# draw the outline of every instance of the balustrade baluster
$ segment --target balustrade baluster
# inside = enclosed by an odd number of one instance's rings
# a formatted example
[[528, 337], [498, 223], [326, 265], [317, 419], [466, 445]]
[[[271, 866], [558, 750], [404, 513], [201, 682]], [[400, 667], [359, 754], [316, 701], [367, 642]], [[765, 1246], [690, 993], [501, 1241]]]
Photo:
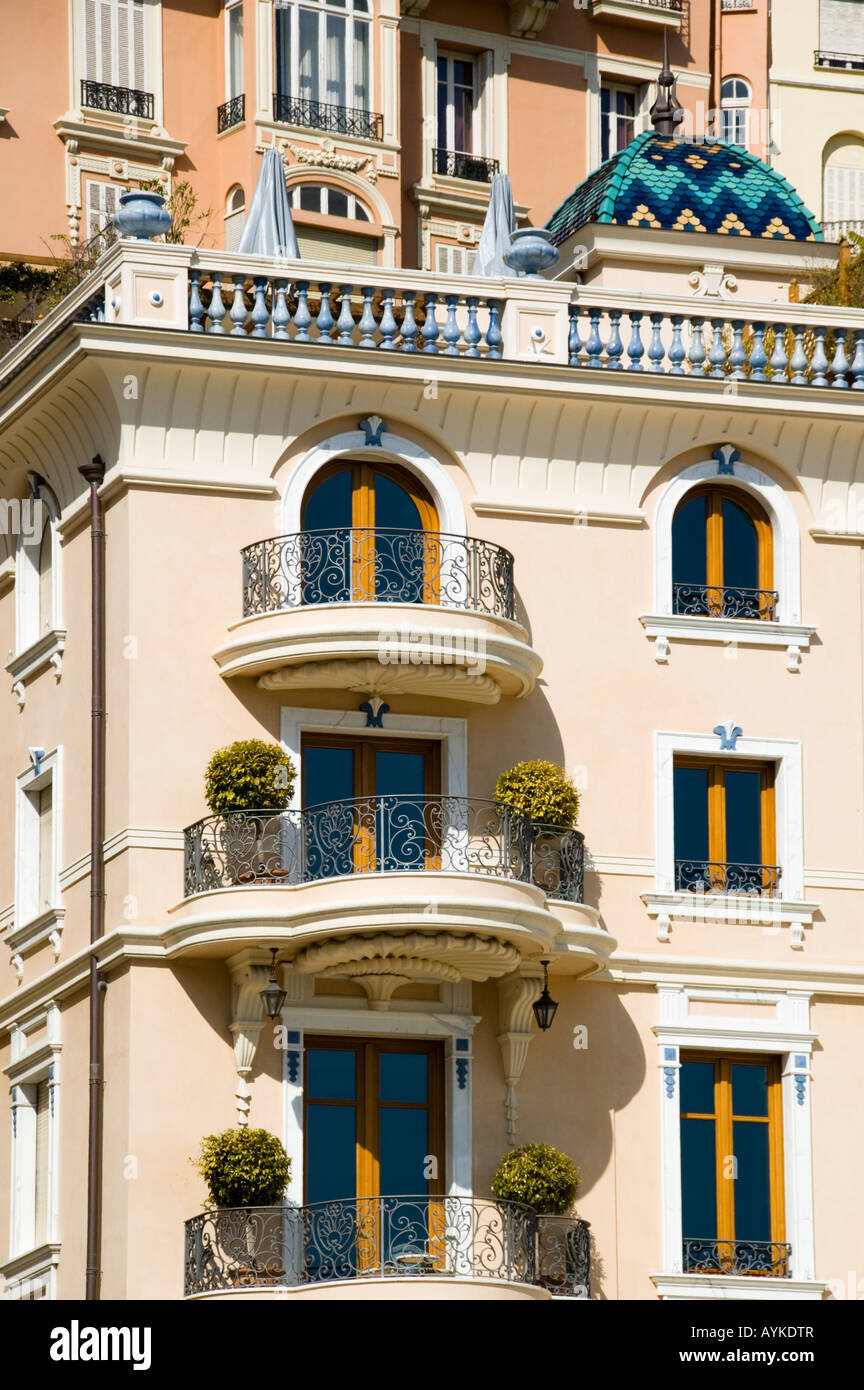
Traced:
[[294, 323], [295, 331], [294, 342], [307, 343], [311, 342], [311, 337], [308, 330], [312, 322], [312, 317], [308, 305], [308, 299], [309, 281], [297, 281], [297, 288], [298, 304], [294, 316]]
[[381, 350], [398, 350], [395, 340], [398, 333], [398, 326], [393, 311], [394, 293], [393, 289], [385, 288], [382, 293], [382, 314], [379, 326], [381, 334], [381, 341], [379, 345]]
[[568, 365], [575, 366], [580, 366], [579, 355], [583, 345], [579, 329], [579, 318], [580, 310], [578, 305], [571, 305], [569, 311], [568, 358]]
[[489, 319], [485, 339], [488, 349], [486, 356], [490, 359], [498, 359], [502, 358], [503, 338], [500, 327], [500, 317], [501, 307], [499, 301], [487, 300]]
[[210, 321], [210, 326], [208, 331], [212, 334], [221, 334], [225, 332], [223, 322], [227, 311], [221, 293], [221, 284], [222, 278], [220, 274], [214, 273], [211, 278], [212, 282], [212, 293], [208, 314]]
[[827, 373], [830, 365], [824, 349], [824, 341], [827, 330], [824, 326], [819, 325], [812, 329], [815, 340], [815, 346], [811, 363], [811, 376], [810, 385], [818, 387], [828, 386]]
[[690, 377], [705, 378], [706, 374], [704, 366], [707, 356], [703, 338], [704, 319], [700, 317], [693, 317], [691, 321], [692, 337], [687, 357], [690, 367]]
[[731, 371], [730, 375], [732, 380], [741, 380], [745, 379], [744, 367], [746, 366], [747, 356], [743, 343], [744, 322], [735, 320], [732, 325], [733, 333], [733, 341], [728, 360]]
[[375, 334], [377, 326], [372, 307], [375, 291], [371, 286], [362, 289], [364, 305], [359, 325], [361, 336], [359, 347], [364, 348], [376, 348]]
[[267, 277], [258, 276], [253, 278], [254, 299], [251, 316], [253, 326], [251, 336], [258, 338], [268, 338], [267, 326], [269, 322], [270, 316], [266, 300], [266, 293], [268, 285]]
[[619, 326], [621, 315], [621, 310], [609, 310], [608, 315], [610, 323], [610, 332], [606, 347], [606, 351], [608, 360], [606, 365], [608, 370], [623, 370], [620, 358], [623, 353], [623, 345], [620, 337]]
[[671, 365], [669, 369], [669, 375], [685, 375], [683, 364], [686, 357], [686, 350], [683, 343], [682, 334], [683, 316], [671, 316], [672, 338], [668, 355]]
[[664, 363], [666, 352], [663, 342], [661, 330], [663, 321], [663, 315], [659, 313], [651, 313], [650, 318], [652, 333], [648, 348], [649, 368], [650, 372], [663, 374], [665, 372]]
[[417, 353], [417, 348], [416, 340], [418, 332], [418, 326], [415, 317], [414, 310], [416, 295], [414, 291], [403, 291], [402, 297], [403, 301], [403, 319], [401, 328], [402, 340], [401, 351], [408, 353]]
[[355, 326], [351, 305], [352, 285], [343, 285], [339, 287], [340, 311], [336, 324], [338, 335], [336, 341], [338, 345], [349, 346], [354, 346], [353, 332]]
[[831, 365], [831, 369], [834, 379], [831, 385], [833, 389], [848, 389], [849, 385], [846, 376], [849, 369], [849, 365], [845, 348], [846, 331], [838, 328], [835, 332], [835, 352]]
[[233, 283], [233, 299], [230, 311], [230, 317], [234, 326], [231, 331], [231, 336], [246, 336], [246, 321], [248, 316], [245, 301], [243, 283], [242, 279], [235, 279]]
[[808, 362], [803, 341], [806, 328], [797, 324], [793, 329], [794, 341], [794, 347], [792, 357], [789, 364], [792, 374], [790, 378], [791, 384], [807, 384], [807, 376]]
[[446, 299], [447, 309], [447, 318], [442, 333], [444, 340], [447, 345], [444, 350], [444, 355], [459, 355], [460, 332], [456, 312], [458, 301], [458, 295], [447, 295]]
[[789, 361], [786, 351], [785, 338], [787, 327], [783, 324], [773, 324], [774, 342], [769, 365], [772, 373], [771, 380], [773, 384], [786, 384]]
[[851, 367], [851, 371], [853, 379], [852, 390], [864, 390], [864, 329], [855, 330], [855, 352]]
[[722, 321], [714, 321], [711, 326], [713, 335], [711, 346], [708, 353], [708, 361], [712, 368], [709, 374], [711, 378], [720, 379], [725, 379], [726, 373], [724, 369], [727, 358], [726, 350], [723, 343], [723, 333], [724, 325]]
[[188, 312], [189, 318], [189, 327], [191, 332], [203, 333], [204, 307], [200, 297], [200, 290], [199, 285], [201, 273], [199, 270], [190, 270], [189, 275], [190, 279]]
[[290, 321], [290, 313], [286, 300], [286, 295], [288, 287], [288, 282], [282, 278], [273, 282], [274, 301], [272, 309], [272, 327], [274, 339], [284, 340], [289, 337], [288, 328]]
[[627, 353], [630, 360], [627, 370], [631, 372], [644, 372], [641, 363], [641, 359], [645, 352], [645, 348], [641, 338], [641, 321], [643, 316], [641, 312], [631, 311], [629, 317], [631, 328], [631, 337], [627, 349]]
[[590, 330], [588, 339], [585, 346], [588, 354], [587, 366], [599, 368], [602, 366], [601, 356], [603, 345], [599, 330], [599, 323], [602, 311], [598, 308], [589, 308], [589, 314]]
[[751, 381], [765, 382], [767, 378], [764, 369], [767, 363], [767, 356], [764, 349], [764, 337], [765, 327], [764, 323], [754, 323], [752, 327], [753, 335], [753, 344], [749, 361]]
[[320, 283], [319, 288], [320, 299], [319, 312], [316, 319], [316, 327], [318, 334], [316, 341], [317, 345], [322, 346], [333, 345], [334, 341], [332, 330], [334, 326], [334, 320], [330, 306], [329, 298], [332, 287], [330, 283]]
[[424, 295], [425, 322], [420, 334], [424, 341], [423, 353], [436, 355], [440, 352], [437, 345], [439, 334], [439, 328], [436, 315], [437, 301], [438, 295], [430, 292]]
[[470, 297], [466, 300], [468, 317], [464, 333], [464, 340], [466, 345], [465, 356], [475, 358], [481, 356], [478, 345], [481, 335], [477, 318], [477, 310], [479, 301], [477, 297]]

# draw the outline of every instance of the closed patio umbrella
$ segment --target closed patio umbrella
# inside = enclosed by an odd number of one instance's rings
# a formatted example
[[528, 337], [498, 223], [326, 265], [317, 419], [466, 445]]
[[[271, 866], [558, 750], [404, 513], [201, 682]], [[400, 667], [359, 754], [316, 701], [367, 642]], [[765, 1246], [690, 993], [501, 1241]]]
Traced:
[[277, 150], [266, 150], [249, 212], [238, 247], [239, 252], [276, 257], [300, 258], [300, 253], [287, 196], [282, 160]]
[[509, 175], [497, 172], [492, 178], [489, 203], [476, 254], [473, 274], [480, 276], [494, 277], [501, 276], [515, 276], [515, 271], [508, 266], [502, 257], [510, 250], [510, 236], [516, 229], [516, 220]]

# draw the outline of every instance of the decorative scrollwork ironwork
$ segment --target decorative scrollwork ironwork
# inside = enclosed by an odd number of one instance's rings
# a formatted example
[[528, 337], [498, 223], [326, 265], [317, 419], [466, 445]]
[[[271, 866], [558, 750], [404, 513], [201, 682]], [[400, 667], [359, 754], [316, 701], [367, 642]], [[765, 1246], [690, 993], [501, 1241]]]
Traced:
[[450, 150], [436, 147], [433, 151], [433, 166], [435, 174], [465, 179], [476, 182], [491, 183], [492, 176], [499, 171], [500, 165], [498, 159], [482, 156], [467, 152]]
[[584, 891], [584, 835], [578, 830], [557, 828], [553, 826], [534, 822], [532, 826], [533, 852], [533, 881], [545, 891], [547, 897], [573, 902], [582, 902]]
[[676, 615], [755, 620], [772, 622], [777, 620], [778, 592], [758, 589], [673, 583], [673, 610]]
[[243, 617], [305, 606], [356, 601], [421, 604], [515, 619], [515, 601], [512, 554], [500, 546], [472, 537], [390, 528], [339, 528], [331, 530], [315, 530], [262, 540], [243, 549]]
[[339, 1280], [393, 1277], [491, 1279], [541, 1285], [556, 1295], [587, 1297], [590, 1277], [590, 1238], [587, 1224], [575, 1218], [537, 1216], [531, 1208], [517, 1203], [465, 1197], [425, 1195], [416, 1196], [357, 1197], [295, 1207], [208, 1210], [186, 1222], [185, 1263], [185, 1296], [233, 1288], [301, 1285]]
[[779, 1242], [690, 1238], [683, 1241], [683, 1269], [685, 1273], [756, 1275], [788, 1278], [791, 1244]]
[[743, 864], [703, 861], [675, 860], [675, 881], [676, 891], [775, 896], [778, 891], [781, 868], [775, 865]]
[[243, 122], [245, 118], [245, 95], [241, 94], [230, 99], [217, 108], [217, 134], [221, 134], [234, 126]]
[[274, 121], [297, 126], [316, 129], [338, 134], [354, 136], [381, 141], [383, 133], [383, 115], [357, 108], [349, 108], [327, 103], [294, 97], [284, 93], [274, 93]]
[[154, 97], [152, 93], [94, 81], [87, 79], [81, 79], [81, 105], [86, 108], [100, 110], [150, 120], [154, 119]]

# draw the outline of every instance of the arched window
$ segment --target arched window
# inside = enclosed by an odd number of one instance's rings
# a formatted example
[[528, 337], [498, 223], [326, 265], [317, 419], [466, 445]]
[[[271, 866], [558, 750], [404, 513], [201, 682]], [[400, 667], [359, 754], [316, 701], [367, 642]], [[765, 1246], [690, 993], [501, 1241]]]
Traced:
[[59, 519], [59, 507], [52, 491], [45, 483], [39, 482], [32, 497], [22, 501], [16, 576], [17, 604], [17, 648], [20, 653], [60, 627], [59, 600], [59, 539], [56, 524]]
[[245, 195], [243, 188], [236, 184], [229, 192], [226, 199], [226, 207], [224, 219], [225, 225], [225, 248], [228, 252], [237, 250], [241, 237], [246, 216]]
[[[292, 208], [301, 256], [327, 261], [352, 264], [377, 264], [379, 239], [369, 210], [355, 194], [333, 185], [312, 182], [291, 185], [288, 189], [289, 202]], [[344, 226], [333, 225], [333, 218], [344, 220]]]
[[777, 594], [774, 590], [772, 528], [764, 511], [751, 495], [742, 490], [710, 485], [688, 492], [675, 510], [672, 529], [673, 614], [772, 621], [777, 617]]
[[406, 471], [385, 463], [373, 465], [349, 460], [336, 460], [316, 476], [306, 493], [302, 513], [302, 548], [303, 596], [306, 603], [362, 601], [414, 603], [436, 603], [437, 575], [438, 520], [435, 506], [421, 485]]
[[751, 103], [751, 90], [749, 85], [743, 78], [733, 77], [722, 81], [721, 90], [720, 138], [727, 142], [746, 148], [748, 141], [749, 111]]
[[827, 240], [837, 241], [848, 229], [860, 233], [864, 230], [864, 140], [852, 134], [835, 136], [826, 146], [823, 155], [823, 201], [822, 224]]

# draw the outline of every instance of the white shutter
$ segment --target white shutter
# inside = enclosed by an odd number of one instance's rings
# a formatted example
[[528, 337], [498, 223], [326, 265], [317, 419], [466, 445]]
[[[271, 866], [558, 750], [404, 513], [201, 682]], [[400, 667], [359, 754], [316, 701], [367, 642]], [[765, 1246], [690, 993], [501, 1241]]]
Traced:
[[35, 1198], [35, 1243], [38, 1247], [48, 1240], [49, 1187], [49, 1130], [50, 1108], [50, 1084], [48, 1080], [42, 1080], [36, 1087]]
[[140, 90], [147, 90], [144, 0], [84, 0], [84, 78], [101, 83]]
[[858, 222], [864, 219], [864, 169], [839, 166], [828, 166], [825, 170], [824, 199], [824, 221], [830, 223]]
[[86, 184], [86, 237], [89, 241], [106, 227], [111, 225], [111, 220], [119, 205], [119, 196], [123, 190], [117, 185], [90, 180]]
[[460, 275], [468, 275], [472, 273], [476, 253], [464, 247], [437, 244], [435, 250], [435, 267], [436, 271], [443, 274]]
[[820, 50], [851, 55], [864, 55], [864, 0], [820, 0]]
[[326, 263], [375, 265], [377, 261], [378, 238], [360, 236], [350, 233], [341, 233], [328, 227], [315, 227], [295, 223], [301, 257]]

